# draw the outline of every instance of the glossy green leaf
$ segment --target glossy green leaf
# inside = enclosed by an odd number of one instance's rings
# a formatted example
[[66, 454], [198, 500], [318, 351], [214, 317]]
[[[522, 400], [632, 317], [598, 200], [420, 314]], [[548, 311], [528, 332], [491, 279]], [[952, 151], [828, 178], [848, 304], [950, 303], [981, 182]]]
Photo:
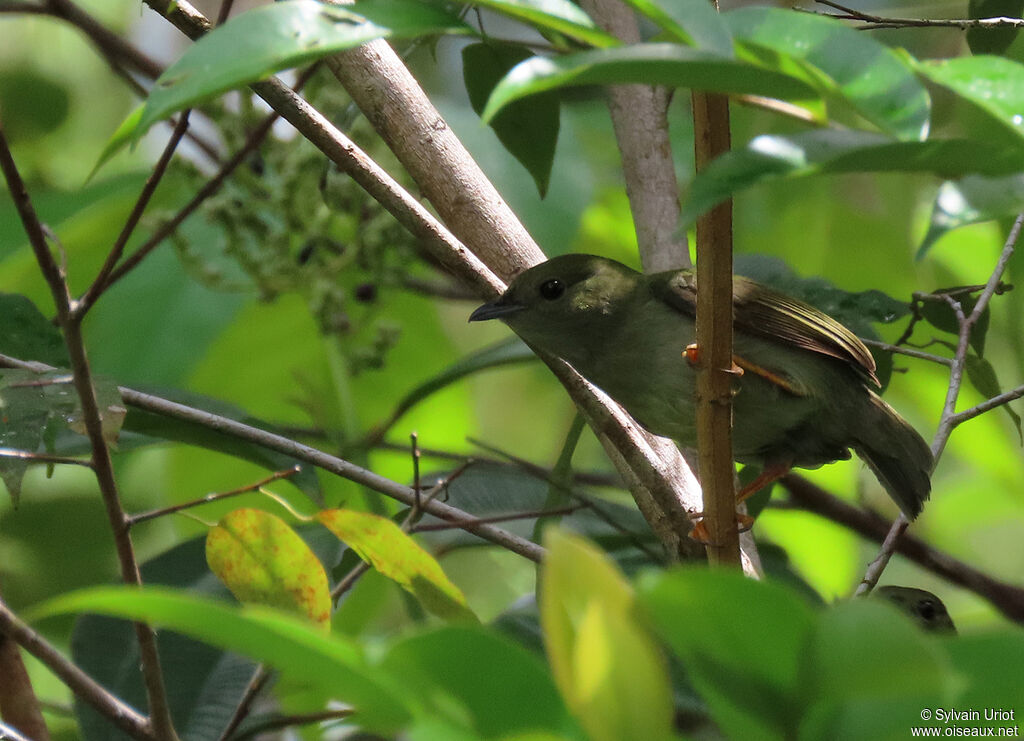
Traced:
[[[490, 125], [506, 150], [524, 166], [533, 178], [541, 198], [545, 196], [550, 178], [559, 130], [560, 102], [558, 94], [552, 90], [509, 105], [490, 121]], [[477, 114], [481, 113], [493, 88], [512, 67], [533, 55], [521, 45], [486, 42], [465, 46], [462, 51], [463, 77], [472, 107]]]
[[871, 37], [839, 21], [817, 15], [779, 8], [761, 7], [745, 7], [723, 14], [723, 20], [736, 39], [751, 45], [769, 48], [781, 54], [804, 61], [820, 71], [820, 93], [841, 98], [867, 120], [899, 139], [924, 140], [929, 128], [930, 100], [927, 92], [903, 57]]
[[399, 679], [411, 697], [442, 697], [435, 705], [453, 722], [474, 729], [482, 738], [495, 738], [510, 734], [542, 729], [556, 731], [566, 728], [571, 721], [548, 671], [541, 659], [493, 631], [471, 626], [446, 626], [440, 629], [406, 638], [390, 648], [380, 663], [380, 669]]
[[569, 0], [468, 0], [467, 4], [486, 8], [532, 25], [537, 29], [556, 32], [590, 45], [597, 47], [615, 46], [620, 43], [616, 38], [598, 28], [586, 13]]
[[712, 52], [673, 44], [637, 44], [626, 46], [575, 53], [555, 58], [534, 57], [519, 64], [496, 86], [482, 116], [488, 122], [506, 105], [526, 96], [562, 87], [599, 84], [638, 83], [659, 84], [737, 94], [745, 93], [800, 102], [816, 100], [818, 94], [804, 82], [772, 70], [720, 56]]
[[383, 575], [393, 580], [417, 598], [426, 610], [446, 619], [476, 621], [475, 615], [468, 607], [464, 595], [449, 579], [437, 561], [391, 520], [371, 513], [350, 510], [335, 509], [320, 511], [315, 518]]
[[665, 662], [651, 637], [637, 618], [633, 590], [607, 556], [581, 538], [550, 527], [546, 532], [545, 542], [548, 552], [541, 579], [540, 610], [546, 646], [556, 683], [567, 703], [592, 738], [598, 741], [615, 741], [622, 738], [665, 739], [672, 737], [672, 700]]
[[436, 5], [415, 0], [360, 0], [350, 5], [326, 5], [314, 0], [290, 0], [257, 7], [239, 15], [201, 38], [157, 80], [135, 130], [138, 137], [155, 122], [175, 112], [195, 105], [219, 94], [265, 78], [280, 70], [296, 67], [379, 38], [412, 37], [444, 33], [472, 33], [468, 26]]
[[681, 223], [688, 226], [702, 213], [744, 189], [771, 179], [802, 177], [813, 175], [861, 172], [932, 172], [946, 177], [975, 173], [1004, 176], [1024, 168], [1024, 148], [966, 139], [897, 142], [879, 134], [848, 130], [819, 130], [787, 136], [761, 134], [744, 147], [722, 155], [694, 179], [682, 207]]
[[44, 316], [30, 299], [18, 294], [0, 293], [0, 353], [22, 360], [32, 360], [59, 367], [66, 367], [70, 364], [66, 347], [61, 334], [57, 327]]
[[624, 2], [647, 17], [677, 41], [713, 52], [723, 57], [730, 57], [734, 55], [732, 37], [720, 14], [712, 3], [705, 0], [624, 0]]
[[372, 671], [357, 643], [327, 633], [303, 619], [264, 607], [250, 606], [236, 607], [162, 588], [97, 587], [67, 593], [44, 603], [31, 610], [31, 620], [57, 615], [87, 612], [146, 621], [265, 662], [299, 685], [314, 688], [355, 706], [363, 726], [383, 732], [394, 732], [410, 719], [409, 701], [379, 672]]
[[933, 245], [947, 233], [962, 226], [1015, 215], [1024, 211], [1024, 175], [1016, 175], [994, 178], [972, 176], [943, 183], [937, 193], [928, 230], [917, 252], [917, 259], [922, 258]]
[[210, 568], [241, 602], [273, 607], [302, 616], [321, 627], [330, 625], [331, 601], [324, 567], [306, 543], [280, 518], [258, 509], [244, 508], [227, 513], [207, 534], [206, 555]]
[[102, 167], [125, 146], [129, 145], [144, 132], [138, 128], [146, 106], [145, 103], [139, 103], [121, 123], [107, 141], [102, 150], [89, 176], [90, 181]]
[[[976, 55], [989, 54], [999, 55], [1005, 52], [1012, 44], [1019, 32], [1019, 28], [1013, 27], [972, 27], [967, 29], [965, 36], [972, 53]], [[968, 18], [977, 19], [1007, 17], [1012, 18], [1020, 18], [1024, 9], [1024, 0], [968, 0]]]
[[1024, 65], [1001, 57], [989, 56], [974, 56], [942, 60], [930, 60], [919, 63], [918, 70], [933, 82], [949, 89], [984, 112], [1015, 136], [1019, 147], [1024, 135]]
[[640, 601], [651, 616], [659, 633], [682, 661], [693, 684], [709, 706], [716, 721], [729, 738], [789, 739], [801, 715], [800, 695], [803, 653], [813, 631], [814, 613], [803, 600], [778, 585], [750, 580], [739, 573], [692, 568], [642, 577], [638, 586]]
[[[969, 353], [965, 359], [965, 367], [969, 381], [974, 388], [987, 399], [1000, 395], [1003, 391], [995, 370], [989, 361]], [[1008, 403], [1002, 405], [1002, 409], [1007, 413], [1015, 427], [1021, 444], [1024, 445], [1024, 432], [1022, 432], [1022, 421], [1020, 416]]]

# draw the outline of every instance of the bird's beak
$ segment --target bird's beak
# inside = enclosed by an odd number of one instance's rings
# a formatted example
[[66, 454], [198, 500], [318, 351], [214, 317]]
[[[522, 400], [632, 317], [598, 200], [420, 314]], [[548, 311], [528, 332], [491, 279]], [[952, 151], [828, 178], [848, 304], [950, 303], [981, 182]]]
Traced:
[[497, 300], [483, 305], [477, 308], [470, 316], [468, 321], [472, 322], [477, 321], [482, 321], [506, 317], [522, 310], [527, 307], [520, 304], [510, 303], [504, 303], [502, 299]]

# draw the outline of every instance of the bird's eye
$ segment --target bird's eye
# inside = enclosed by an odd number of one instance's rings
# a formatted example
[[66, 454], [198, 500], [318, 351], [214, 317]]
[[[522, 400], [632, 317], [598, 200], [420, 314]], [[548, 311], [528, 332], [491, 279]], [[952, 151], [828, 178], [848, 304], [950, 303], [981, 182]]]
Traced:
[[542, 283], [539, 287], [539, 291], [542, 297], [548, 300], [554, 300], [562, 296], [565, 290], [565, 285], [561, 280], [553, 279]]
[[935, 604], [931, 600], [925, 599], [918, 603], [918, 611], [922, 618], [929, 620], [933, 619], [936, 615], [937, 609]]

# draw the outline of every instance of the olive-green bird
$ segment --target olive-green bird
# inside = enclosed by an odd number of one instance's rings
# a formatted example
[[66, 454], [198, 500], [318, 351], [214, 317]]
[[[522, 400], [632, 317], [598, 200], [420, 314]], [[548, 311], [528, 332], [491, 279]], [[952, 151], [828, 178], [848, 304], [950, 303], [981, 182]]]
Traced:
[[[743, 372], [735, 382], [733, 438], [734, 460], [764, 466], [760, 485], [794, 467], [812, 468], [850, 457], [850, 447], [859, 454], [909, 519], [918, 515], [930, 492], [931, 451], [920, 435], [871, 389], [878, 386], [872, 354], [851, 331], [815, 307], [738, 276], [733, 287], [735, 362]], [[575, 253], [555, 258], [521, 273], [498, 300], [475, 309], [469, 321], [501, 319], [529, 344], [563, 359], [625, 407], [636, 420], [653, 433], [695, 446], [695, 370], [685, 351], [695, 340], [696, 275], [691, 270], [644, 275], [610, 259]]]

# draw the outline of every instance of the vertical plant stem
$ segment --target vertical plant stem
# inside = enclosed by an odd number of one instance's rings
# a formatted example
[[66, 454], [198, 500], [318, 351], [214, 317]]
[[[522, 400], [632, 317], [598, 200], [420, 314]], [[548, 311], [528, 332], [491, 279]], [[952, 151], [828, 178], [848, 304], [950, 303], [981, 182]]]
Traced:
[[[697, 378], [697, 425], [700, 475], [704, 502], [704, 517], [710, 541], [707, 547], [709, 562], [713, 564], [740, 566], [740, 555], [737, 525], [731, 435], [732, 409], [732, 356], [733, 334], [732, 305], [732, 201], [725, 201], [697, 221], [697, 285], [696, 338], [700, 356]], [[717, 156], [730, 149], [728, 98], [722, 95], [695, 91], [692, 95], [695, 137], [695, 167], [699, 173]]]

